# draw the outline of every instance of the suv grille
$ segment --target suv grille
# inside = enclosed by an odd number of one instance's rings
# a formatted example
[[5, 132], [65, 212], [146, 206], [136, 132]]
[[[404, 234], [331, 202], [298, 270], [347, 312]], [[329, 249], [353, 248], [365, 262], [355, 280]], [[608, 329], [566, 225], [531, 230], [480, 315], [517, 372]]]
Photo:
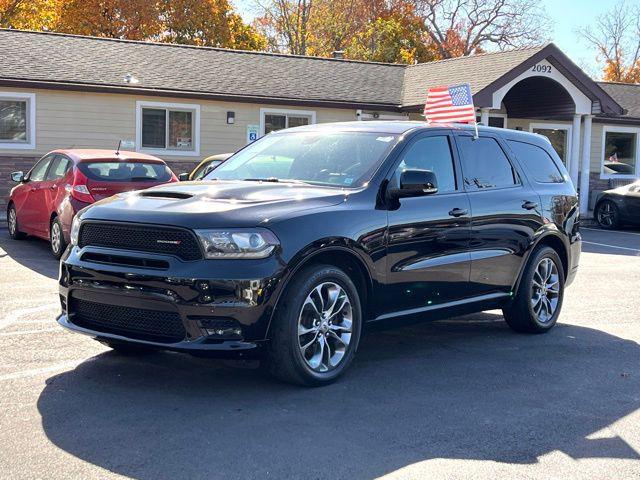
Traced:
[[87, 245], [174, 255], [186, 261], [202, 259], [202, 253], [198, 241], [193, 233], [185, 229], [160, 226], [149, 226], [96, 222], [84, 222], [81, 227], [79, 238], [79, 247], [89, 246]]
[[117, 334], [131, 338], [167, 343], [173, 343], [184, 340], [186, 333], [179, 313], [135, 308], [99, 303], [78, 299], [71, 297], [69, 306], [70, 320], [78, 326], [100, 332]]

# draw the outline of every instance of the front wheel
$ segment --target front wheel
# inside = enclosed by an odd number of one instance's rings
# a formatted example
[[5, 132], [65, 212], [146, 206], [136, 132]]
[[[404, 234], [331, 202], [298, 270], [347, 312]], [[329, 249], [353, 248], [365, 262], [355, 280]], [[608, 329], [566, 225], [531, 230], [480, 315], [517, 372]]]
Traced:
[[562, 263], [556, 251], [549, 247], [543, 246], [538, 248], [533, 252], [524, 272], [517, 292], [512, 304], [502, 310], [506, 321], [513, 330], [525, 333], [544, 333], [550, 330], [555, 324], [560, 313], [563, 300], [565, 278]]
[[10, 237], [15, 240], [19, 240], [25, 238], [26, 236], [24, 233], [19, 231], [19, 227], [18, 223], [17, 214], [15, 207], [12, 203], [7, 210], [7, 221], [9, 233]]
[[619, 216], [618, 209], [614, 202], [608, 200], [604, 200], [599, 203], [596, 209], [595, 216], [598, 223], [601, 228], [606, 229], [616, 229], [619, 225]]
[[304, 269], [293, 278], [276, 312], [267, 357], [269, 372], [285, 382], [309, 386], [318, 386], [330, 383], [342, 375], [354, 358], [359, 343], [362, 321], [362, 312], [359, 295], [356, 287], [347, 274], [337, 267], [325, 265], [314, 265]]

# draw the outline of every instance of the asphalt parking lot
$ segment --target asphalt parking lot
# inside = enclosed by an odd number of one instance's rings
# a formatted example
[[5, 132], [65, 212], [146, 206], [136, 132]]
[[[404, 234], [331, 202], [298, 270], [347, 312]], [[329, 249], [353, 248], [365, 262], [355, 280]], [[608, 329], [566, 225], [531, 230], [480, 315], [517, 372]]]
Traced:
[[583, 229], [584, 247], [578, 279], [567, 292], [559, 326], [545, 336], [528, 336], [511, 333], [497, 311], [372, 334], [364, 339], [355, 364], [343, 381], [322, 389], [302, 389], [275, 382], [259, 370], [228, 365], [222, 362], [166, 353], [137, 358], [119, 356], [87, 337], [71, 334], [57, 326], [57, 266], [43, 241], [12, 242], [0, 227], [0, 479], [47, 478], [223, 479], [522, 478], [640, 478], [640, 231], [611, 232]]

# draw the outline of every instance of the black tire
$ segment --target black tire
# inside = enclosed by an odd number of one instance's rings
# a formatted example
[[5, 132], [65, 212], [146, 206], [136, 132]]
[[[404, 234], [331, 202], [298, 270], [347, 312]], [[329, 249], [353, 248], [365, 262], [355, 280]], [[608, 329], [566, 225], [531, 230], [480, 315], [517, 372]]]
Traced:
[[[554, 326], [561, 311], [563, 301], [565, 277], [561, 259], [555, 250], [547, 246], [540, 246], [532, 253], [524, 272], [517, 292], [511, 304], [503, 309], [503, 314], [508, 325], [514, 330], [521, 333], [546, 333]], [[543, 288], [549, 294], [542, 296], [543, 289], [537, 287], [536, 283], [546, 285], [541, 280], [540, 274], [536, 272], [543, 262], [548, 265], [546, 260], [550, 260], [555, 267], [555, 275], [551, 276], [548, 283], [552, 283], [557, 276], [557, 294], [553, 293], [556, 288]], [[554, 304], [555, 299], [555, 307], [549, 316], [550, 310]], [[536, 294], [539, 301], [534, 305]], [[549, 298], [548, 305], [543, 297]], [[549, 310], [544, 306], [549, 305]]]
[[599, 226], [604, 229], [614, 229], [620, 227], [620, 218], [617, 205], [612, 200], [602, 200], [597, 206], [594, 215]]
[[[362, 326], [362, 309], [357, 288], [345, 272], [338, 267], [327, 265], [313, 265], [303, 269], [292, 279], [278, 305], [273, 319], [267, 351], [267, 368], [272, 375], [285, 382], [306, 386], [319, 386], [329, 384], [341, 376], [352, 362], [358, 347]], [[346, 299], [350, 305], [345, 301], [335, 312], [328, 310], [334, 314], [327, 316], [315, 315], [314, 306], [305, 305], [308, 295], [317, 295], [313, 298], [325, 305], [330, 303], [329, 293], [339, 291], [334, 298]], [[318, 351], [324, 352], [324, 344], [330, 350], [330, 344], [341, 357], [337, 363], [326, 371], [322, 371], [324, 356], [320, 355], [321, 363], [316, 370], [309, 365], [317, 355]], [[318, 320], [313, 332], [299, 336], [298, 323], [302, 314], [305, 322], [315, 316]], [[334, 332], [339, 332], [342, 339], [348, 334], [342, 327], [347, 324], [349, 315], [351, 319], [349, 340], [346, 348], [343, 342], [339, 342]], [[302, 351], [301, 342], [310, 342], [307, 352], [314, 354], [310, 360]], [[318, 291], [326, 293], [325, 301], [320, 299]], [[329, 356], [326, 363], [330, 364]], [[340, 354], [339, 349], [344, 349]]]
[[7, 210], [7, 222], [9, 233], [10, 238], [17, 240], [21, 240], [25, 238], [26, 234], [19, 231], [19, 225], [17, 217], [17, 213], [14, 205], [10, 204]]
[[50, 245], [52, 253], [56, 259], [60, 259], [67, 247], [67, 243], [64, 237], [62, 226], [58, 218], [56, 217], [51, 221], [50, 232]]
[[109, 347], [118, 353], [127, 356], [138, 356], [151, 354], [157, 352], [157, 349], [153, 347], [131, 343], [115, 341], [97, 340], [102, 344]]

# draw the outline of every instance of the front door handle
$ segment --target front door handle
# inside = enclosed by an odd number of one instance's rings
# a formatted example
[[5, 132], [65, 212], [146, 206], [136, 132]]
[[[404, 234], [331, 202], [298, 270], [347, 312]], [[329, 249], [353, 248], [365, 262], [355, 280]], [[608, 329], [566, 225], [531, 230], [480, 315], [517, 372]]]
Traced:
[[455, 208], [450, 211], [449, 210], [449, 215], [455, 217], [460, 217], [468, 214], [468, 210], [465, 209]]
[[526, 201], [522, 204], [522, 208], [528, 210], [532, 210], [537, 208], [538, 207], [538, 203], [530, 201]]
[[57, 185], [51, 185], [49, 188], [52, 190], [56, 190], [57, 189]]

